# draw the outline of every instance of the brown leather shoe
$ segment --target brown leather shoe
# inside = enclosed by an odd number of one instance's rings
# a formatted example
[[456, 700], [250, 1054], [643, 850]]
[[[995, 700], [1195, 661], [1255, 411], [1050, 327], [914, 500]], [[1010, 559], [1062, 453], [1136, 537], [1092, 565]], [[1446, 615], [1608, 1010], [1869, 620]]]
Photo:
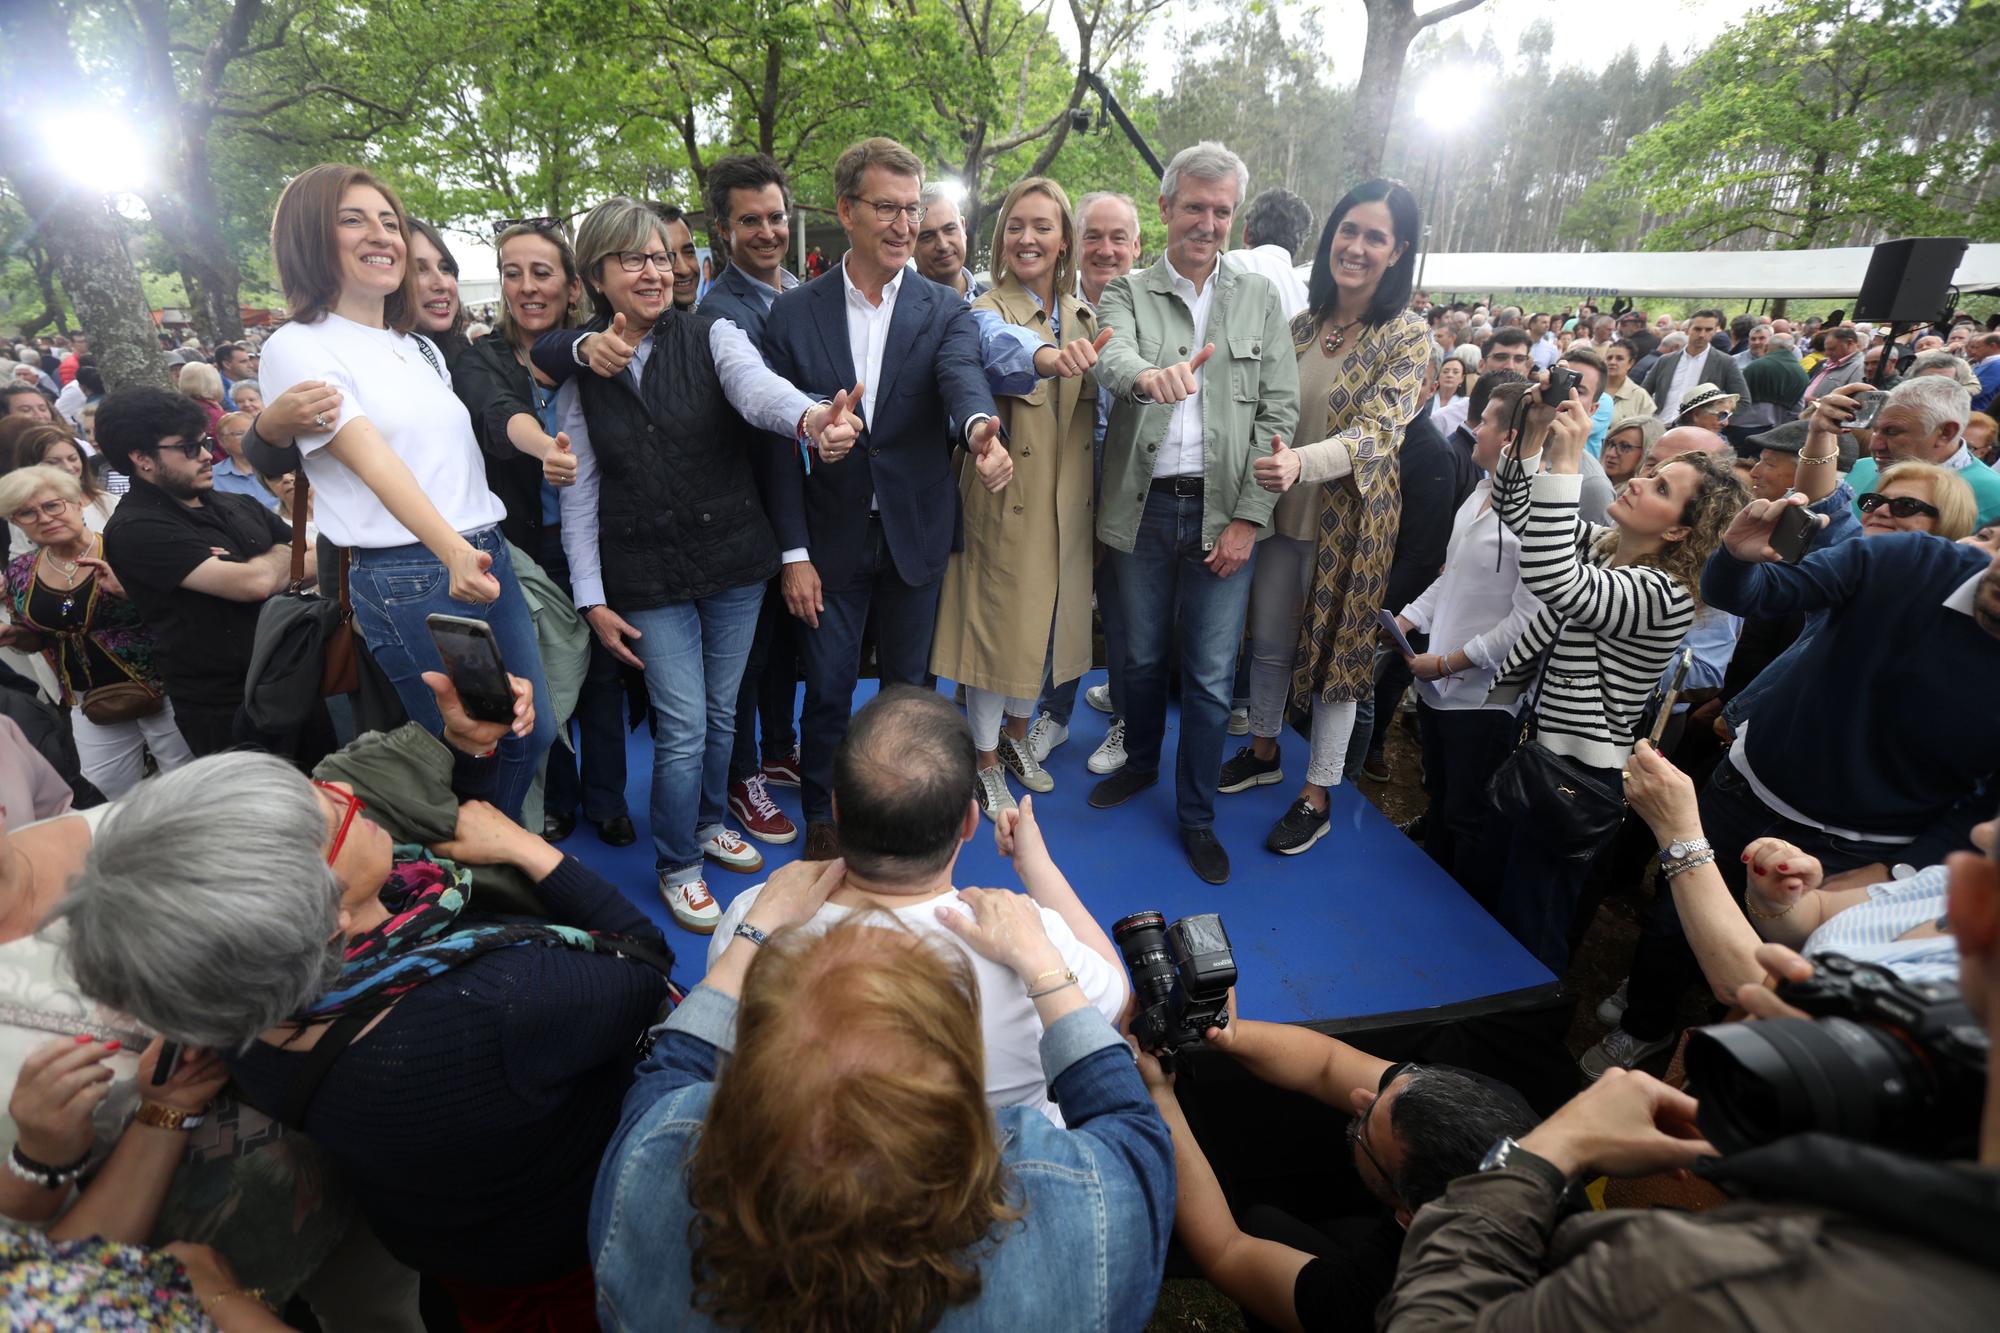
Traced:
[[833, 859], [839, 855], [840, 847], [835, 824], [829, 821], [808, 821], [803, 859], [810, 861], [821, 861]]

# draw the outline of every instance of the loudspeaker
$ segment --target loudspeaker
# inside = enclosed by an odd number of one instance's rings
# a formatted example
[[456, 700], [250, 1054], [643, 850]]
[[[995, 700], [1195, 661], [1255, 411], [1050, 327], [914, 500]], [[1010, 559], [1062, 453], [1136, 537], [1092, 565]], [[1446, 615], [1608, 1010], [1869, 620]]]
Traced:
[[1879, 244], [1874, 247], [1853, 316], [1859, 318], [1900, 322], [1922, 322], [1932, 320], [1945, 308], [1952, 279], [1969, 243], [1965, 238], [1935, 237], [1902, 239]]

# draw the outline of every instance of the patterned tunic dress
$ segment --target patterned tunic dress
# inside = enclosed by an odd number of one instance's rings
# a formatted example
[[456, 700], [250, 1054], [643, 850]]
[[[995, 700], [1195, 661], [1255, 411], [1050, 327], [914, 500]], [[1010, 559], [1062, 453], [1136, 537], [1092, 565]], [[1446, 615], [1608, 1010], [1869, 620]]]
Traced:
[[[1344, 442], [1351, 458], [1350, 474], [1319, 485], [1315, 564], [1300, 629], [1290, 700], [1293, 716], [1308, 714], [1314, 698], [1327, 702], [1358, 701], [1372, 694], [1377, 625], [1398, 535], [1401, 512], [1400, 447], [1404, 429], [1416, 414], [1428, 364], [1427, 333], [1421, 318], [1406, 311], [1381, 326], [1361, 326], [1351, 350], [1335, 370], [1333, 386], [1325, 398], [1322, 438]], [[1297, 315], [1290, 327], [1299, 359], [1323, 355], [1311, 313]], [[1315, 404], [1302, 402], [1300, 435], [1307, 440]]]

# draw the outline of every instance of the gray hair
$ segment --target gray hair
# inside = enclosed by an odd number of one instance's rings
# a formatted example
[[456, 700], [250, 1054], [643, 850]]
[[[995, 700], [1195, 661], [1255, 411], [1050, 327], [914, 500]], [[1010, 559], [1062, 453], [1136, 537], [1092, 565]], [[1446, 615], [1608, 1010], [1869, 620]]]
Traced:
[[1463, 343], [1453, 349], [1449, 356], [1462, 364], [1468, 376], [1477, 375], [1481, 361], [1481, 355], [1479, 349], [1471, 343]]
[[1211, 182], [1233, 179], [1236, 185], [1236, 200], [1240, 205], [1247, 191], [1250, 176], [1247, 167], [1240, 157], [1221, 143], [1214, 141], [1201, 141], [1176, 153], [1169, 163], [1161, 180], [1161, 197], [1170, 201], [1176, 198], [1183, 176]]
[[1977, 393], [1981, 387], [1975, 373], [1964, 359], [1947, 350], [1938, 349], [1916, 355], [1907, 373], [1908, 377], [1931, 375], [1949, 376], [1968, 389], [1968, 393]]
[[933, 206], [941, 202], [950, 202], [956, 207], [956, 202], [944, 181], [933, 181], [924, 185], [920, 191], [919, 200], [920, 207], [927, 212]]
[[1656, 350], [1659, 354], [1663, 356], [1682, 349], [1686, 346], [1688, 339], [1686, 332], [1675, 331], [1667, 334], [1660, 341]]
[[233, 752], [203, 758], [139, 784], [99, 829], [80, 874], [50, 918], [68, 921], [67, 961], [82, 993], [171, 1038], [219, 1049], [245, 1049], [258, 1034], [297, 1015], [334, 985], [343, 959], [338, 933], [339, 887], [324, 857], [328, 833], [324, 809], [309, 782], [287, 763], [263, 753]]
[[1275, 244], [1295, 256], [1310, 234], [1313, 218], [1311, 207], [1298, 194], [1281, 187], [1267, 187], [1252, 199], [1244, 212], [1243, 235], [1245, 245]]
[[1954, 379], [1939, 375], [1918, 375], [1908, 378], [1891, 390], [1883, 406], [1912, 408], [1918, 416], [1922, 433], [1927, 437], [1949, 423], [1961, 432], [1971, 413], [1971, 394]]
[[579, 226], [575, 247], [576, 261], [597, 314], [607, 318], [611, 315], [611, 303], [598, 286], [601, 264], [613, 254], [642, 247], [657, 239], [665, 241], [667, 225], [651, 205], [629, 196], [612, 196], [591, 209]]
[[1796, 339], [1793, 334], [1773, 332], [1771, 336], [1771, 348], [1791, 351], [1796, 349]]
[[1102, 190], [1085, 193], [1076, 203], [1076, 217], [1079, 234], [1089, 209], [1096, 203], [1108, 200], [1121, 204], [1131, 215], [1135, 240], [1139, 232], [1139, 216], [1136, 202], [1127, 194]]
[[61, 500], [80, 503], [84, 497], [78, 480], [64, 469], [46, 464], [33, 464], [18, 468], [0, 477], [0, 515], [10, 515], [25, 506], [42, 490], [50, 490]]
[[230, 388], [230, 394], [231, 398], [246, 388], [256, 393], [261, 399], [264, 395], [259, 382], [254, 378], [232, 381]]

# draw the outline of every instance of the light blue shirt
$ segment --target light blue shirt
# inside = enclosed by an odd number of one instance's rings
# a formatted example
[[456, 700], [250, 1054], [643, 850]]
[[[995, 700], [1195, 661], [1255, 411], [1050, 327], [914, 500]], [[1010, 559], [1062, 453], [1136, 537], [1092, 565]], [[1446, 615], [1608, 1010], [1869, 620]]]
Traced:
[[1601, 458], [1601, 449], [1614, 413], [1614, 401], [1610, 395], [1601, 393], [1593, 419], [1593, 429], [1586, 442], [1586, 450], [1592, 458]]
[[[598, 547], [598, 514], [601, 479], [575, 377], [563, 385], [556, 400], [556, 415], [561, 429], [569, 435], [577, 466], [576, 480], [561, 493], [562, 544], [570, 565], [574, 604], [580, 608], [604, 603], [601, 557]], [[718, 318], [710, 327], [710, 350], [725, 397], [751, 427], [789, 438], [814, 400], [768, 368], [759, 352], [735, 323]], [[626, 372], [636, 392], [654, 344], [650, 331], [639, 342]]]
[[[1705, 604], [1699, 609], [1682, 645], [1694, 654], [1688, 675], [1682, 686], [1683, 691], [1721, 687], [1743, 626], [1741, 618]], [[1659, 689], [1665, 691], [1678, 667], [1679, 653], [1662, 674]], [[1673, 711], [1677, 715], [1686, 711], [1690, 705], [1677, 701]]]
[[1932, 865], [1905, 877], [1867, 886], [1868, 899], [1828, 917], [1809, 937], [1800, 953], [1809, 958], [1821, 952], [1833, 952], [1889, 968], [1905, 981], [1958, 981], [1959, 956], [1955, 937], [1947, 931], [1906, 940], [1900, 938], [1914, 928], [1941, 918], [1946, 912], [1948, 875], [1945, 865]]
[[279, 499], [251, 473], [238, 469], [229, 457], [225, 456], [221, 461], [215, 463], [212, 468], [213, 489], [218, 492], [243, 495], [257, 500], [268, 510], [276, 513], [279, 509]]

